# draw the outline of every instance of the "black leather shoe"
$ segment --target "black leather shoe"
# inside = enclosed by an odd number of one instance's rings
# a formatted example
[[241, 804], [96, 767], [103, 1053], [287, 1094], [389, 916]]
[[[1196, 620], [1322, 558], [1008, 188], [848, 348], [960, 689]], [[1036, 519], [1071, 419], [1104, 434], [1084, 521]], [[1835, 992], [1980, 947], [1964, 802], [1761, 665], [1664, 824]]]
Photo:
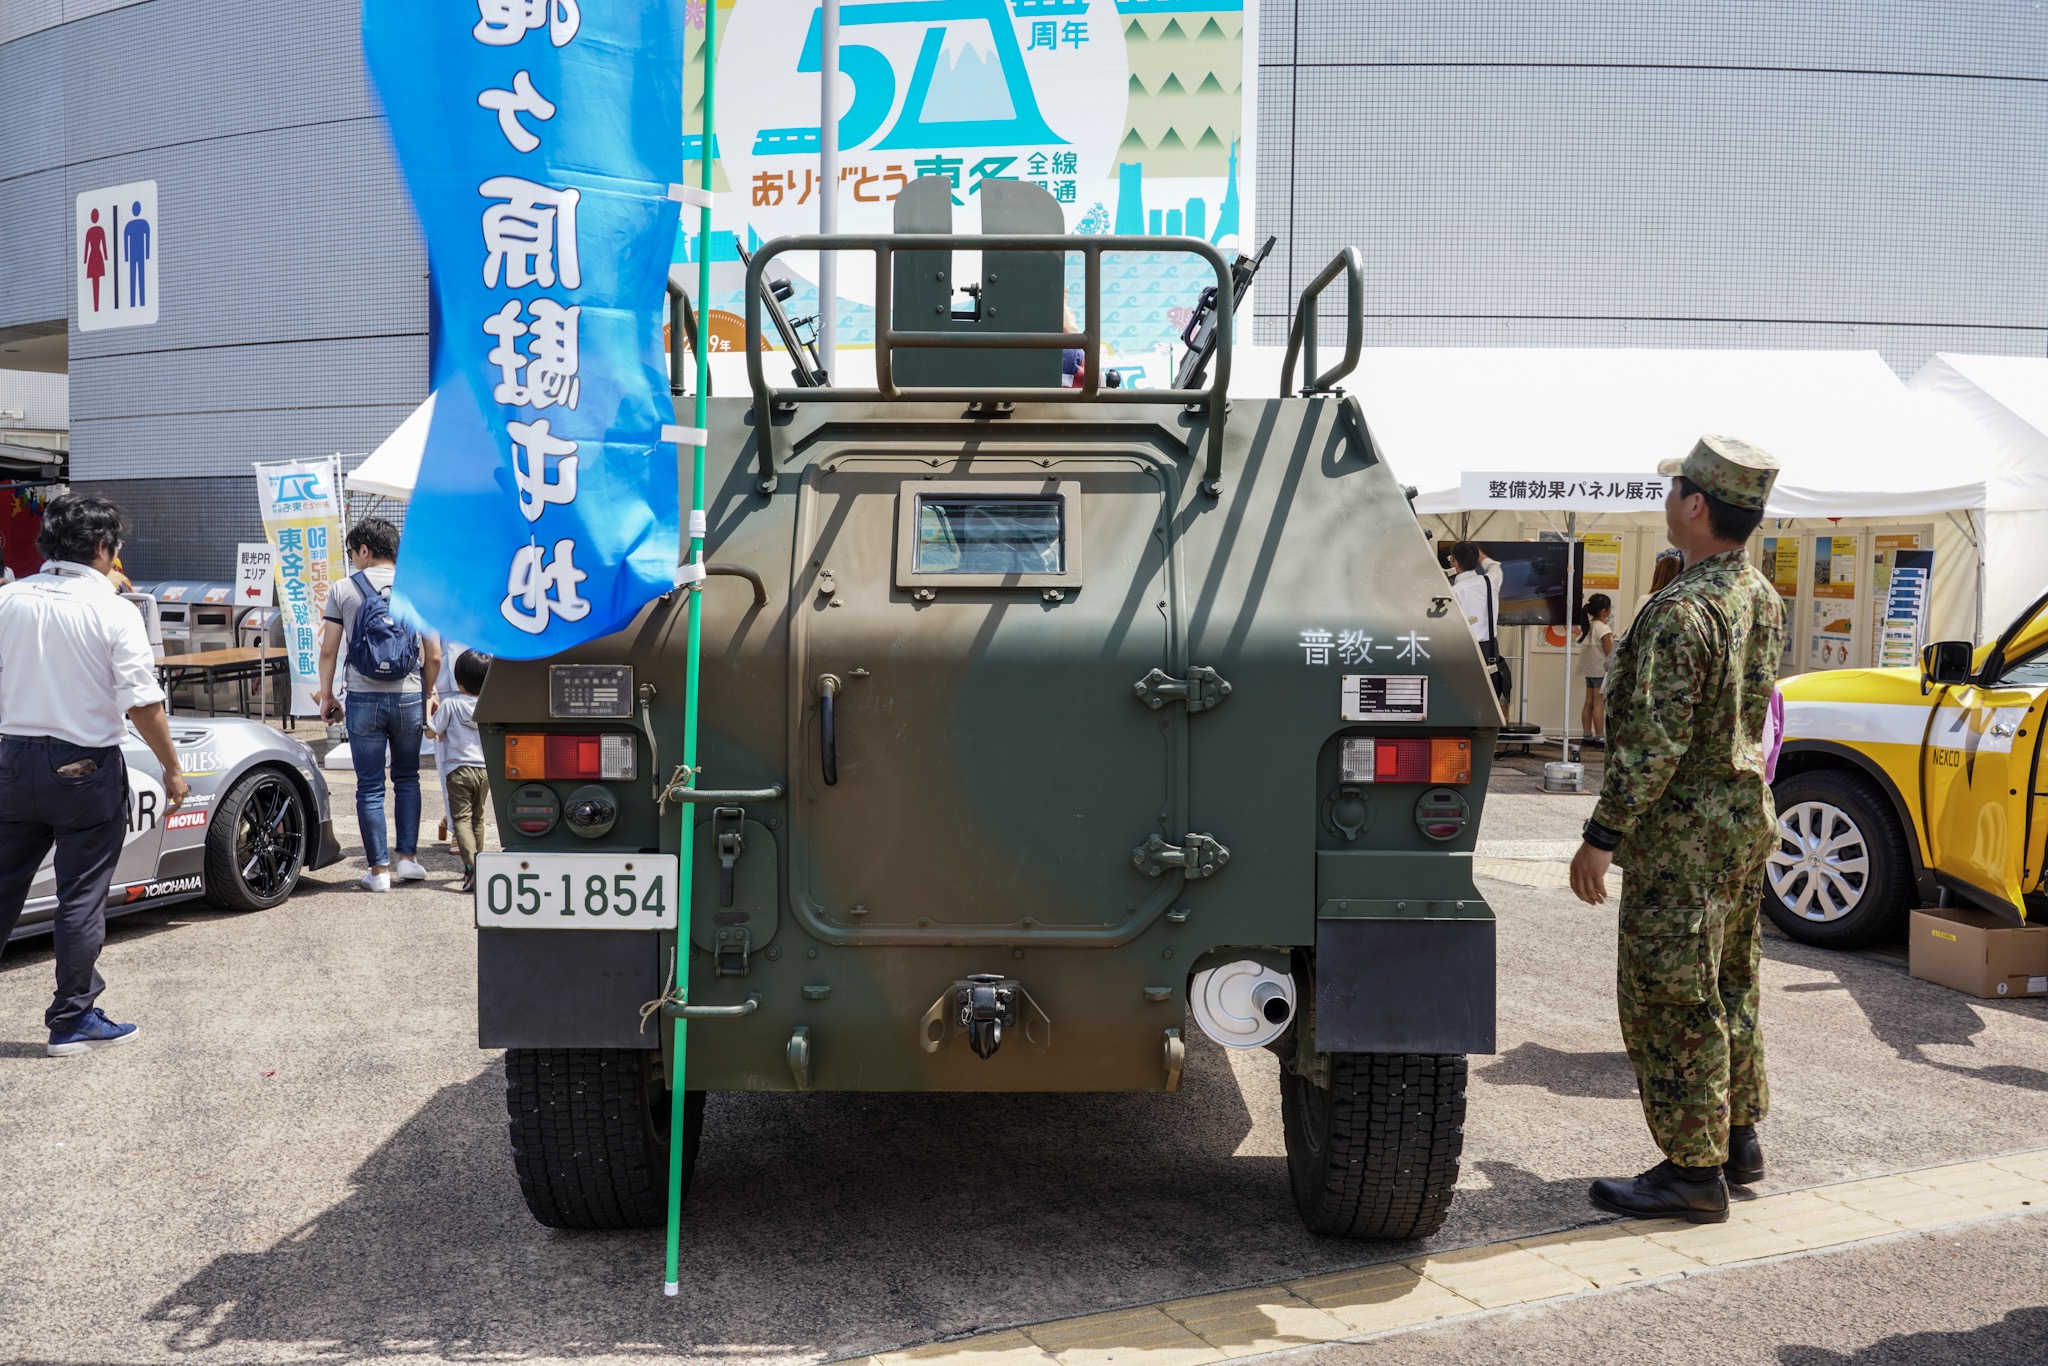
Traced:
[[1727, 1182], [1734, 1185], [1749, 1186], [1761, 1181], [1765, 1174], [1765, 1166], [1760, 1143], [1754, 1126], [1732, 1126], [1729, 1133], [1728, 1160], [1723, 1168]]
[[1727, 1186], [1720, 1169], [1687, 1169], [1666, 1161], [1633, 1179], [1597, 1179], [1590, 1188], [1589, 1197], [1594, 1206], [1610, 1213], [1645, 1219], [1675, 1217], [1694, 1223], [1717, 1223], [1727, 1221], [1729, 1200]]

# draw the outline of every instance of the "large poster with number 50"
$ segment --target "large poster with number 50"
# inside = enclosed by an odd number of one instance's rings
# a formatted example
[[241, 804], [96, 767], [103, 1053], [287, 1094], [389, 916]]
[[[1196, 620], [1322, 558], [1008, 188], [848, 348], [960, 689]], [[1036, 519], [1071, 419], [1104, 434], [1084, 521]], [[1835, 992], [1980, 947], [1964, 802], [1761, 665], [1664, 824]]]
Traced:
[[[1046, 188], [1062, 206], [1071, 233], [1190, 235], [1230, 250], [1254, 242], [1255, 0], [841, 0], [838, 97], [839, 171], [829, 187], [820, 178], [821, 13], [817, 0], [718, 0], [713, 238], [704, 245], [688, 222], [677, 260], [712, 252], [715, 308], [736, 322], [743, 305], [737, 250], [781, 235], [816, 232], [822, 197], [836, 196], [840, 232], [879, 233], [891, 229], [894, 198], [912, 178], [941, 174], [954, 185], [954, 230], [979, 231], [980, 187], [991, 178], [1025, 179]], [[1107, 345], [1126, 354], [1148, 351], [1175, 338], [1209, 272], [1197, 258], [1135, 253], [1106, 259]], [[866, 258], [846, 255], [839, 269], [841, 343], [872, 342], [872, 269]], [[702, 5], [692, 0], [685, 36], [685, 159], [697, 160], [704, 82]], [[799, 276], [792, 312], [815, 313], [816, 258], [784, 256], [780, 265]], [[1071, 289], [1079, 314], [1077, 268]]]

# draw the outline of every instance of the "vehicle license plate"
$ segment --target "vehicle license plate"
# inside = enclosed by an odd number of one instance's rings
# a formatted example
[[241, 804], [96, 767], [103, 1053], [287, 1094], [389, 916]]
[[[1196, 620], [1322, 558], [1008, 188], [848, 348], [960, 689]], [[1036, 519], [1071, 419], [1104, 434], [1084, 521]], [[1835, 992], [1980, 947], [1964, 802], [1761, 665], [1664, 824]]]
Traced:
[[533, 929], [644, 930], [672, 928], [675, 923], [678, 858], [670, 854], [530, 854], [497, 852], [478, 855], [475, 889], [475, 922], [478, 927]]

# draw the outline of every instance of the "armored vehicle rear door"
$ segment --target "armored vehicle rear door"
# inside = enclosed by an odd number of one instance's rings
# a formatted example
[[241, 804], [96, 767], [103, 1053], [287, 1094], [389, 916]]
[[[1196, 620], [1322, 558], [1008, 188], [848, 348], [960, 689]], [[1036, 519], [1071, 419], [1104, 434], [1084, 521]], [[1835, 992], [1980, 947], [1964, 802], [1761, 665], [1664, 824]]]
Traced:
[[[1149, 704], [1133, 687], [1185, 668], [1173, 520], [1178, 484], [1175, 466], [1140, 443], [1077, 456], [1019, 442], [992, 456], [984, 442], [915, 454], [845, 447], [814, 462], [799, 500], [797, 605], [792, 620], [793, 899], [800, 915], [852, 941], [903, 943], [1117, 943], [1159, 915], [1183, 882], [1170, 859], [1149, 874], [1134, 862], [1134, 845], [1182, 845], [1186, 827], [1187, 707]], [[832, 694], [834, 753], [824, 747], [825, 694]]]

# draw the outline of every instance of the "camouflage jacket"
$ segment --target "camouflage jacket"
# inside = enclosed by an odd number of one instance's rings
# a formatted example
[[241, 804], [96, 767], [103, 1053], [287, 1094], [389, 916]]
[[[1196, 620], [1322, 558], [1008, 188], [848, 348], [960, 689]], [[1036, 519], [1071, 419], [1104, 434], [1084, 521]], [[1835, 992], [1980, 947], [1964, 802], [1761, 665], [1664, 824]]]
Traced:
[[1736, 549], [1695, 562], [1645, 605], [1614, 652], [1606, 683], [1608, 713], [1605, 774], [1593, 821], [1623, 836], [1615, 859], [1636, 874], [1665, 873], [1690, 883], [1746, 874], [1760, 861], [1774, 836], [1775, 816], [1764, 774], [1761, 740], [1784, 641], [1783, 605], [1771, 583]]

